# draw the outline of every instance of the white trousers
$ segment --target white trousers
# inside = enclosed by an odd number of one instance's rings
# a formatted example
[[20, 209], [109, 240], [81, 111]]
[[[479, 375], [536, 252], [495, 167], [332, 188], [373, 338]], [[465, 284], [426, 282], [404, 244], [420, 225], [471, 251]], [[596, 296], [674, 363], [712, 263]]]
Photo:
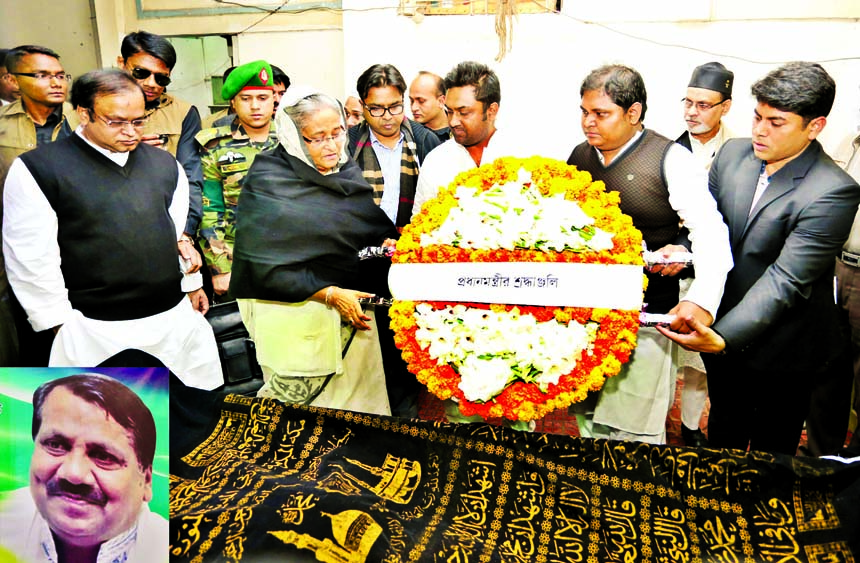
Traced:
[[156, 357], [188, 386], [204, 389], [213, 389], [223, 384], [222, 370], [215, 340], [211, 327], [203, 315], [194, 310], [189, 299], [183, 298], [174, 308], [146, 318], [118, 321], [104, 321], [89, 319], [75, 309], [72, 317], [61, 327], [55, 338], [50, 355], [49, 366], [94, 367], [110, 357], [126, 349], [137, 349]]

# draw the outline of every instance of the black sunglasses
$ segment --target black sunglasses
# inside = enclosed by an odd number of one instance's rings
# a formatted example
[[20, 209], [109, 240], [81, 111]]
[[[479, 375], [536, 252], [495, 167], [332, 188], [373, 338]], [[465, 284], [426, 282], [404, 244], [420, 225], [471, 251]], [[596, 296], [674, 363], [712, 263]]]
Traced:
[[155, 73], [147, 69], [136, 67], [130, 72], [135, 80], [145, 80], [151, 75], [153, 75], [155, 81], [158, 86], [165, 87], [171, 83], [171, 79], [169, 75], [161, 73]]

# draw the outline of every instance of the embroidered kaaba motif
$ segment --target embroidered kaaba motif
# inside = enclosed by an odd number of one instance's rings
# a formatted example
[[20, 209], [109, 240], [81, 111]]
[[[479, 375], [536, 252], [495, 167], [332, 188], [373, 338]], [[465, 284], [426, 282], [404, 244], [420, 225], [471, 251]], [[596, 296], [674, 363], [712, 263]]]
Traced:
[[171, 460], [171, 561], [205, 562], [268, 561], [353, 563], [444, 562], [506, 563], [772, 561], [854, 561], [852, 549], [858, 549], [860, 465], [751, 452], [703, 450], [526, 433], [484, 424], [449, 425], [290, 405], [267, 399], [252, 399], [231, 395], [220, 404], [221, 414], [209, 436], [188, 454]]

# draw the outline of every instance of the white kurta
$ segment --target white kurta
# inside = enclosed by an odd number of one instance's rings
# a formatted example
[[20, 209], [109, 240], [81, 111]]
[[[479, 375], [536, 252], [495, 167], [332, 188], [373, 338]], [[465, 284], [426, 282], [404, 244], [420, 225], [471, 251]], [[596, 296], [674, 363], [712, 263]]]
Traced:
[[688, 138], [690, 142], [693, 155], [695, 159], [705, 170], [709, 170], [714, 157], [719, 148], [728, 140], [737, 136], [731, 131], [730, 131], [723, 121], [721, 121], [718, 133], [713, 137], [704, 143], [698, 140], [688, 133]]
[[[416, 215], [420, 210], [423, 204], [436, 196], [440, 188], [448, 186], [458, 174], [477, 167], [467, 149], [451, 138], [435, 148], [428, 153], [420, 170], [413, 207], [412, 216]], [[481, 164], [487, 164], [498, 158], [507, 156], [524, 157], [531, 156], [524, 153], [522, 148], [516, 144], [514, 139], [505, 136], [500, 130], [496, 130], [489, 142], [482, 155]]]
[[[26, 487], [14, 491], [4, 496], [0, 504], [0, 560], [5, 561], [3, 555], [12, 555], [23, 563], [57, 563], [57, 550], [48, 523], [39, 512], [31, 495], [30, 488]], [[124, 561], [128, 563], [160, 563], [169, 561], [169, 529], [168, 522], [164, 517], [150, 511], [146, 503], [141, 505], [138, 519], [133, 527], [101, 545], [96, 563], [108, 563], [116, 561]]]
[[[704, 365], [699, 353], [678, 348], [679, 375], [683, 370], [684, 384], [681, 399], [681, 421], [688, 428], [697, 429], [702, 415], [707, 397], [707, 382]], [[690, 142], [694, 158], [705, 170], [709, 170], [715, 154], [726, 141], [737, 136], [727, 126], [721, 119], [719, 132], [704, 144], [688, 133], [688, 138]], [[682, 279], [680, 286], [681, 299], [685, 299], [693, 279]]]
[[[189, 300], [184, 299], [173, 308], [148, 318], [117, 321], [99, 321], [87, 318], [72, 308], [60, 265], [61, 260], [58, 240], [58, 217], [23, 161], [16, 159], [10, 168], [4, 189], [3, 249], [9, 279], [16, 296], [26, 312], [34, 330], [40, 331], [63, 325], [54, 341], [49, 366], [95, 366], [116, 353], [129, 348], [142, 350], [158, 358], [189, 386], [211, 389], [223, 384], [223, 380], [217, 348], [211, 328], [203, 316], [194, 310]], [[169, 209], [178, 240], [185, 226], [188, 209], [188, 180], [181, 166], [177, 161], [178, 181]], [[80, 132], [80, 127], [76, 133], [107, 158], [121, 166], [127, 162], [129, 154], [110, 152], [89, 142]], [[182, 291], [192, 291], [203, 286], [200, 272], [193, 274], [183, 274]], [[177, 269], [185, 270], [177, 252]], [[93, 268], [98, 266], [98, 257], [93, 257]]]
[[[695, 262], [696, 274], [684, 299], [695, 303], [715, 316], [723, 291], [726, 277], [733, 264], [727, 228], [708, 189], [707, 176], [704, 170], [684, 147], [674, 144], [667, 151], [663, 166], [669, 194], [669, 202], [689, 230]], [[677, 347], [654, 329], [641, 329], [639, 344], [619, 374], [609, 380], [601, 392], [594, 410], [594, 422], [637, 435], [663, 436], [665, 419], [672, 402], [677, 358]], [[616, 159], [638, 139], [639, 133], [630, 140]]]

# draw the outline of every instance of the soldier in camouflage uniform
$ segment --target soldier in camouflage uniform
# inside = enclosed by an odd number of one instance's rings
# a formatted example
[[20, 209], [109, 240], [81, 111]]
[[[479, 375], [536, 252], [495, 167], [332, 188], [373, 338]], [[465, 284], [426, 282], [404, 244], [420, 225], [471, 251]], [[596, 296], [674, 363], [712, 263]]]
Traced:
[[244, 179], [256, 155], [277, 145], [277, 138], [272, 115], [274, 101], [271, 65], [262, 60], [236, 67], [230, 74], [222, 89], [222, 97], [229, 100], [236, 117], [231, 124], [201, 131], [195, 138], [202, 147], [202, 162], [204, 183], [203, 212], [199, 235], [205, 261], [212, 275], [216, 300], [223, 302], [230, 299], [228, 292], [232, 266], [237, 204]]

